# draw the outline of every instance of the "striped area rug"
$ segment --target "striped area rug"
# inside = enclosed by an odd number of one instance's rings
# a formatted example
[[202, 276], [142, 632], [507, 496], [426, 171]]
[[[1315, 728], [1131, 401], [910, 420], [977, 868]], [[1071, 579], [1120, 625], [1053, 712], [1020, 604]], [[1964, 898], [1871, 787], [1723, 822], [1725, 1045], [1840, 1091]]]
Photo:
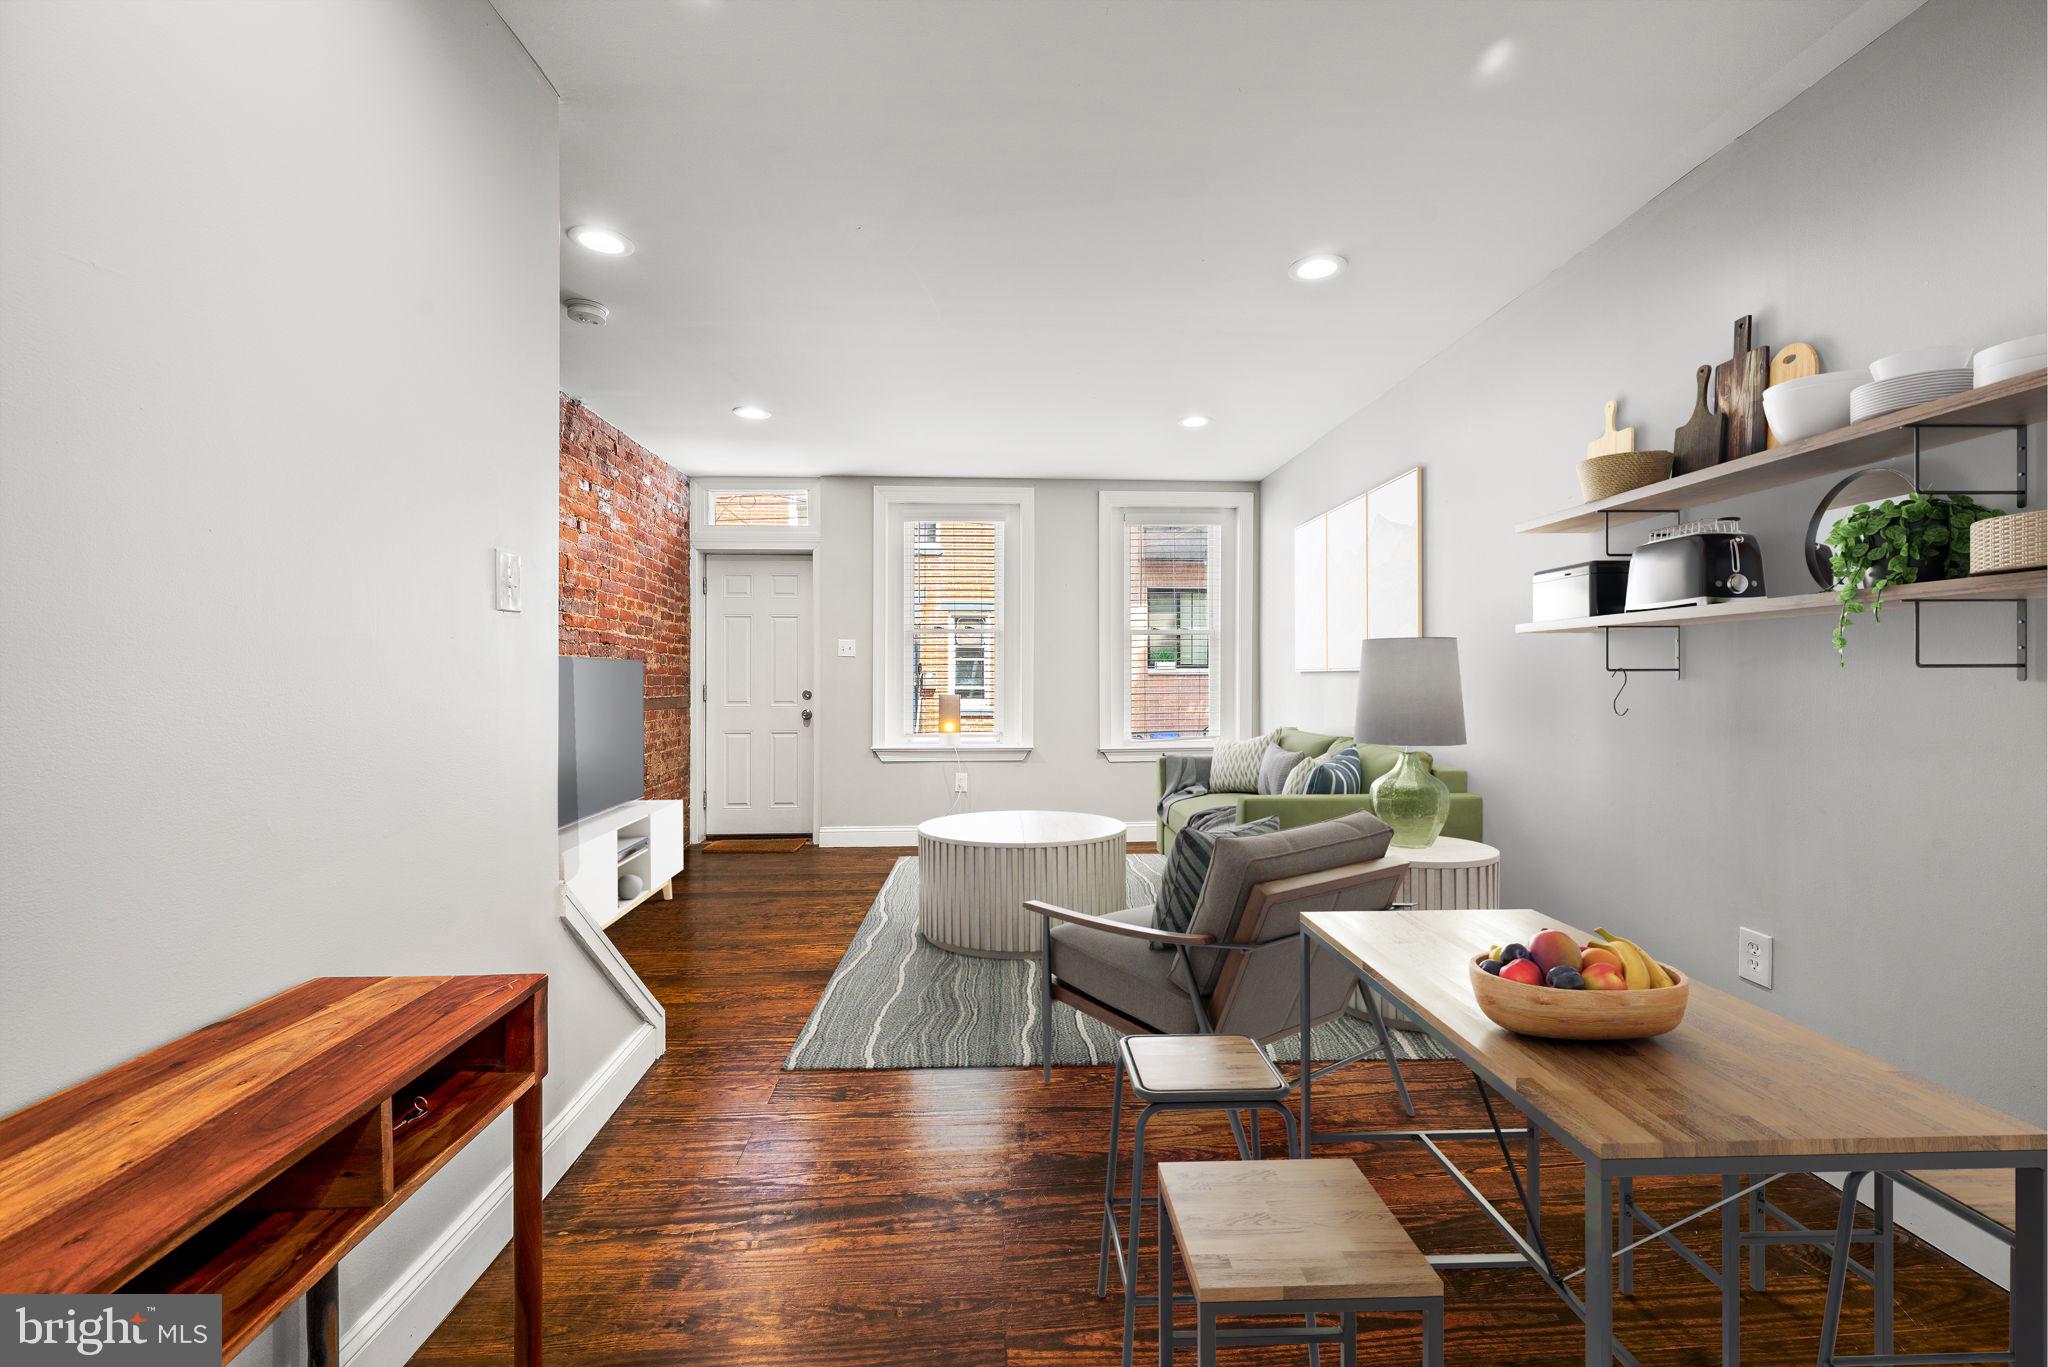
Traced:
[[[918, 865], [913, 855], [899, 858], [789, 1054], [784, 1070], [1019, 1067], [1040, 1065], [1040, 993], [1037, 961], [959, 956], [929, 946], [917, 937]], [[1110, 1063], [1116, 1036], [1109, 1028], [1058, 1003], [1054, 1004], [1053, 1062], [1060, 1067]], [[1317, 1028], [1312, 1045], [1319, 1061], [1350, 1057], [1374, 1038], [1370, 1025], [1338, 1019]], [[1154, 900], [1164, 858], [1158, 853], [1129, 855], [1127, 904], [1150, 905]], [[1396, 1031], [1394, 1048], [1402, 1059], [1448, 1057], [1425, 1036]], [[1277, 1059], [1293, 1060], [1298, 1050], [1290, 1037], [1271, 1050]]]

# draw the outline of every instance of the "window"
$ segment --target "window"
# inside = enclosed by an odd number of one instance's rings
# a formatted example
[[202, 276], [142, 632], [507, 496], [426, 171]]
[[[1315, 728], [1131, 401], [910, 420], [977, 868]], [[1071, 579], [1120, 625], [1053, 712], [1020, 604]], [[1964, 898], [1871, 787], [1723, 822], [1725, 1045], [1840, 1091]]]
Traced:
[[808, 526], [811, 519], [808, 490], [799, 488], [786, 490], [714, 490], [710, 497], [710, 524], [719, 527], [744, 526]]
[[1237, 711], [1250, 668], [1248, 617], [1249, 494], [1103, 492], [1101, 510], [1104, 653], [1102, 750], [1109, 759], [1143, 759], [1165, 748], [1201, 748], [1220, 735], [1238, 734], [1243, 728]]
[[[1029, 639], [1030, 491], [880, 485], [876, 488], [876, 696], [875, 751], [884, 760], [950, 758], [955, 746], [994, 758], [1021, 758], [1029, 751]], [[961, 698], [959, 735], [940, 732], [940, 696], [950, 691]]]
[[732, 549], [771, 551], [818, 544], [824, 519], [823, 481], [702, 476], [690, 480], [692, 548], [706, 551]]

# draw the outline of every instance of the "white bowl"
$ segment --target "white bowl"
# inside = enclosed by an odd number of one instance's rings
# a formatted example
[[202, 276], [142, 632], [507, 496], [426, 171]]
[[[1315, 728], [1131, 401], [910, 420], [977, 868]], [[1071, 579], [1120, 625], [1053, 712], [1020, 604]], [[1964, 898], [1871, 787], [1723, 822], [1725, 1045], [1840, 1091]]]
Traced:
[[2048, 368], [2048, 351], [2041, 354], [2030, 355], [2020, 354], [1999, 362], [1987, 363], [1981, 360], [1973, 368], [1972, 387], [1982, 387], [2036, 372]]
[[2036, 334], [1991, 346], [1977, 352], [1972, 360], [1975, 366], [1999, 365], [2020, 358], [2038, 358], [2048, 354], [2048, 334]]
[[1770, 431], [1782, 445], [1849, 424], [1850, 393], [1868, 381], [1868, 371], [1830, 372], [1771, 385], [1763, 391], [1763, 404]]
[[1871, 363], [1869, 369], [1873, 380], [1884, 381], [1929, 371], [1969, 368], [1971, 361], [1971, 348], [1965, 345], [1941, 345], [1917, 348], [1892, 355]]

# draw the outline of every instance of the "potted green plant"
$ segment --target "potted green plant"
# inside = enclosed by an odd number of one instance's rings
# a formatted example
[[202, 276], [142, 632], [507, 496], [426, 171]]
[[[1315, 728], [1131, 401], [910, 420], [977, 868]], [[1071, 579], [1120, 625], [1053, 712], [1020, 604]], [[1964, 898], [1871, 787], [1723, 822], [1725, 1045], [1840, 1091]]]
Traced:
[[[1999, 512], [1964, 496], [1914, 494], [1902, 499], [1859, 505], [1828, 532], [1827, 542], [1833, 549], [1831, 564], [1841, 608], [1832, 639], [1845, 668], [1846, 629], [1852, 616], [1868, 610], [1880, 621], [1882, 593], [1893, 586], [1968, 574], [1970, 526]], [[1872, 595], [1867, 603], [1861, 595], [1867, 590]]]

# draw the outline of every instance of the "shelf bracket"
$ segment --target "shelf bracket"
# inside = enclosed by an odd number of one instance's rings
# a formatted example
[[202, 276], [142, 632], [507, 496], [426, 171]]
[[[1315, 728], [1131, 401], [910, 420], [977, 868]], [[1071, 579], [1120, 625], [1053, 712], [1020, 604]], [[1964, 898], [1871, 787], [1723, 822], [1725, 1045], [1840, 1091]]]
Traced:
[[[1627, 716], [1630, 709], [1622, 708], [1618, 703], [1634, 673], [1668, 674], [1682, 677], [1682, 628], [1678, 626], [1604, 626], [1600, 628], [1603, 642], [1603, 660], [1610, 677], [1621, 675], [1622, 682], [1611, 704], [1616, 716]], [[1644, 631], [1665, 629], [1672, 631], [1673, 663], [1669, 666], [1647, 667], [1617, 667], [1612, 663], [1611, 650], [1612, 631]]]
[[[1601, 515], [1603, 530], [1603, 551], [1608, 558], [1632, 558], [1632, 552], [1617, 551], [1611, 547], [1611, 534], [1613, 510], [1602, 510]], [[1631, 514], [1646, 514], [1654, 516], [1671, 515], [1675, 522], [1683, 517], [1683, 509], [1630, 509]]]
[[1982, 600], [1954, 600], [1968, 602], [2009, 602], [2015, 609], [2016, 633], [2016, 657], [2010, 661], [1958, 662], [1936, 662], [1924, 660], [1922, 653], [1921, 609], [1929, 604], [1918, 601], [1913, 602], [1915, 621], [1915, 666], [1924, 669], [2013, 669], [2017, 680], [2023, 682], [2029, 677], [2027, 660], [2029, 633], [2028, 605], [2025, 599], [1986, 599]]
[[[2025, 424], [1941, 423], [1911, 424], [1912, 441], [1913, 481], [1915, 489], [1924, 494], [1949, 496], [1958, 495], [1981, 495], [2016, 498], [2018, 508], [2026, 508], [2028, 475], [2028, 430]], [[1962, 430], [2009, 431], [2014, 434], [2016, 459], [2015, 485], [2011, 488], [1975, 489], [1927, 489], [1921, 483], [1922, 435], [1923, 430]]]

